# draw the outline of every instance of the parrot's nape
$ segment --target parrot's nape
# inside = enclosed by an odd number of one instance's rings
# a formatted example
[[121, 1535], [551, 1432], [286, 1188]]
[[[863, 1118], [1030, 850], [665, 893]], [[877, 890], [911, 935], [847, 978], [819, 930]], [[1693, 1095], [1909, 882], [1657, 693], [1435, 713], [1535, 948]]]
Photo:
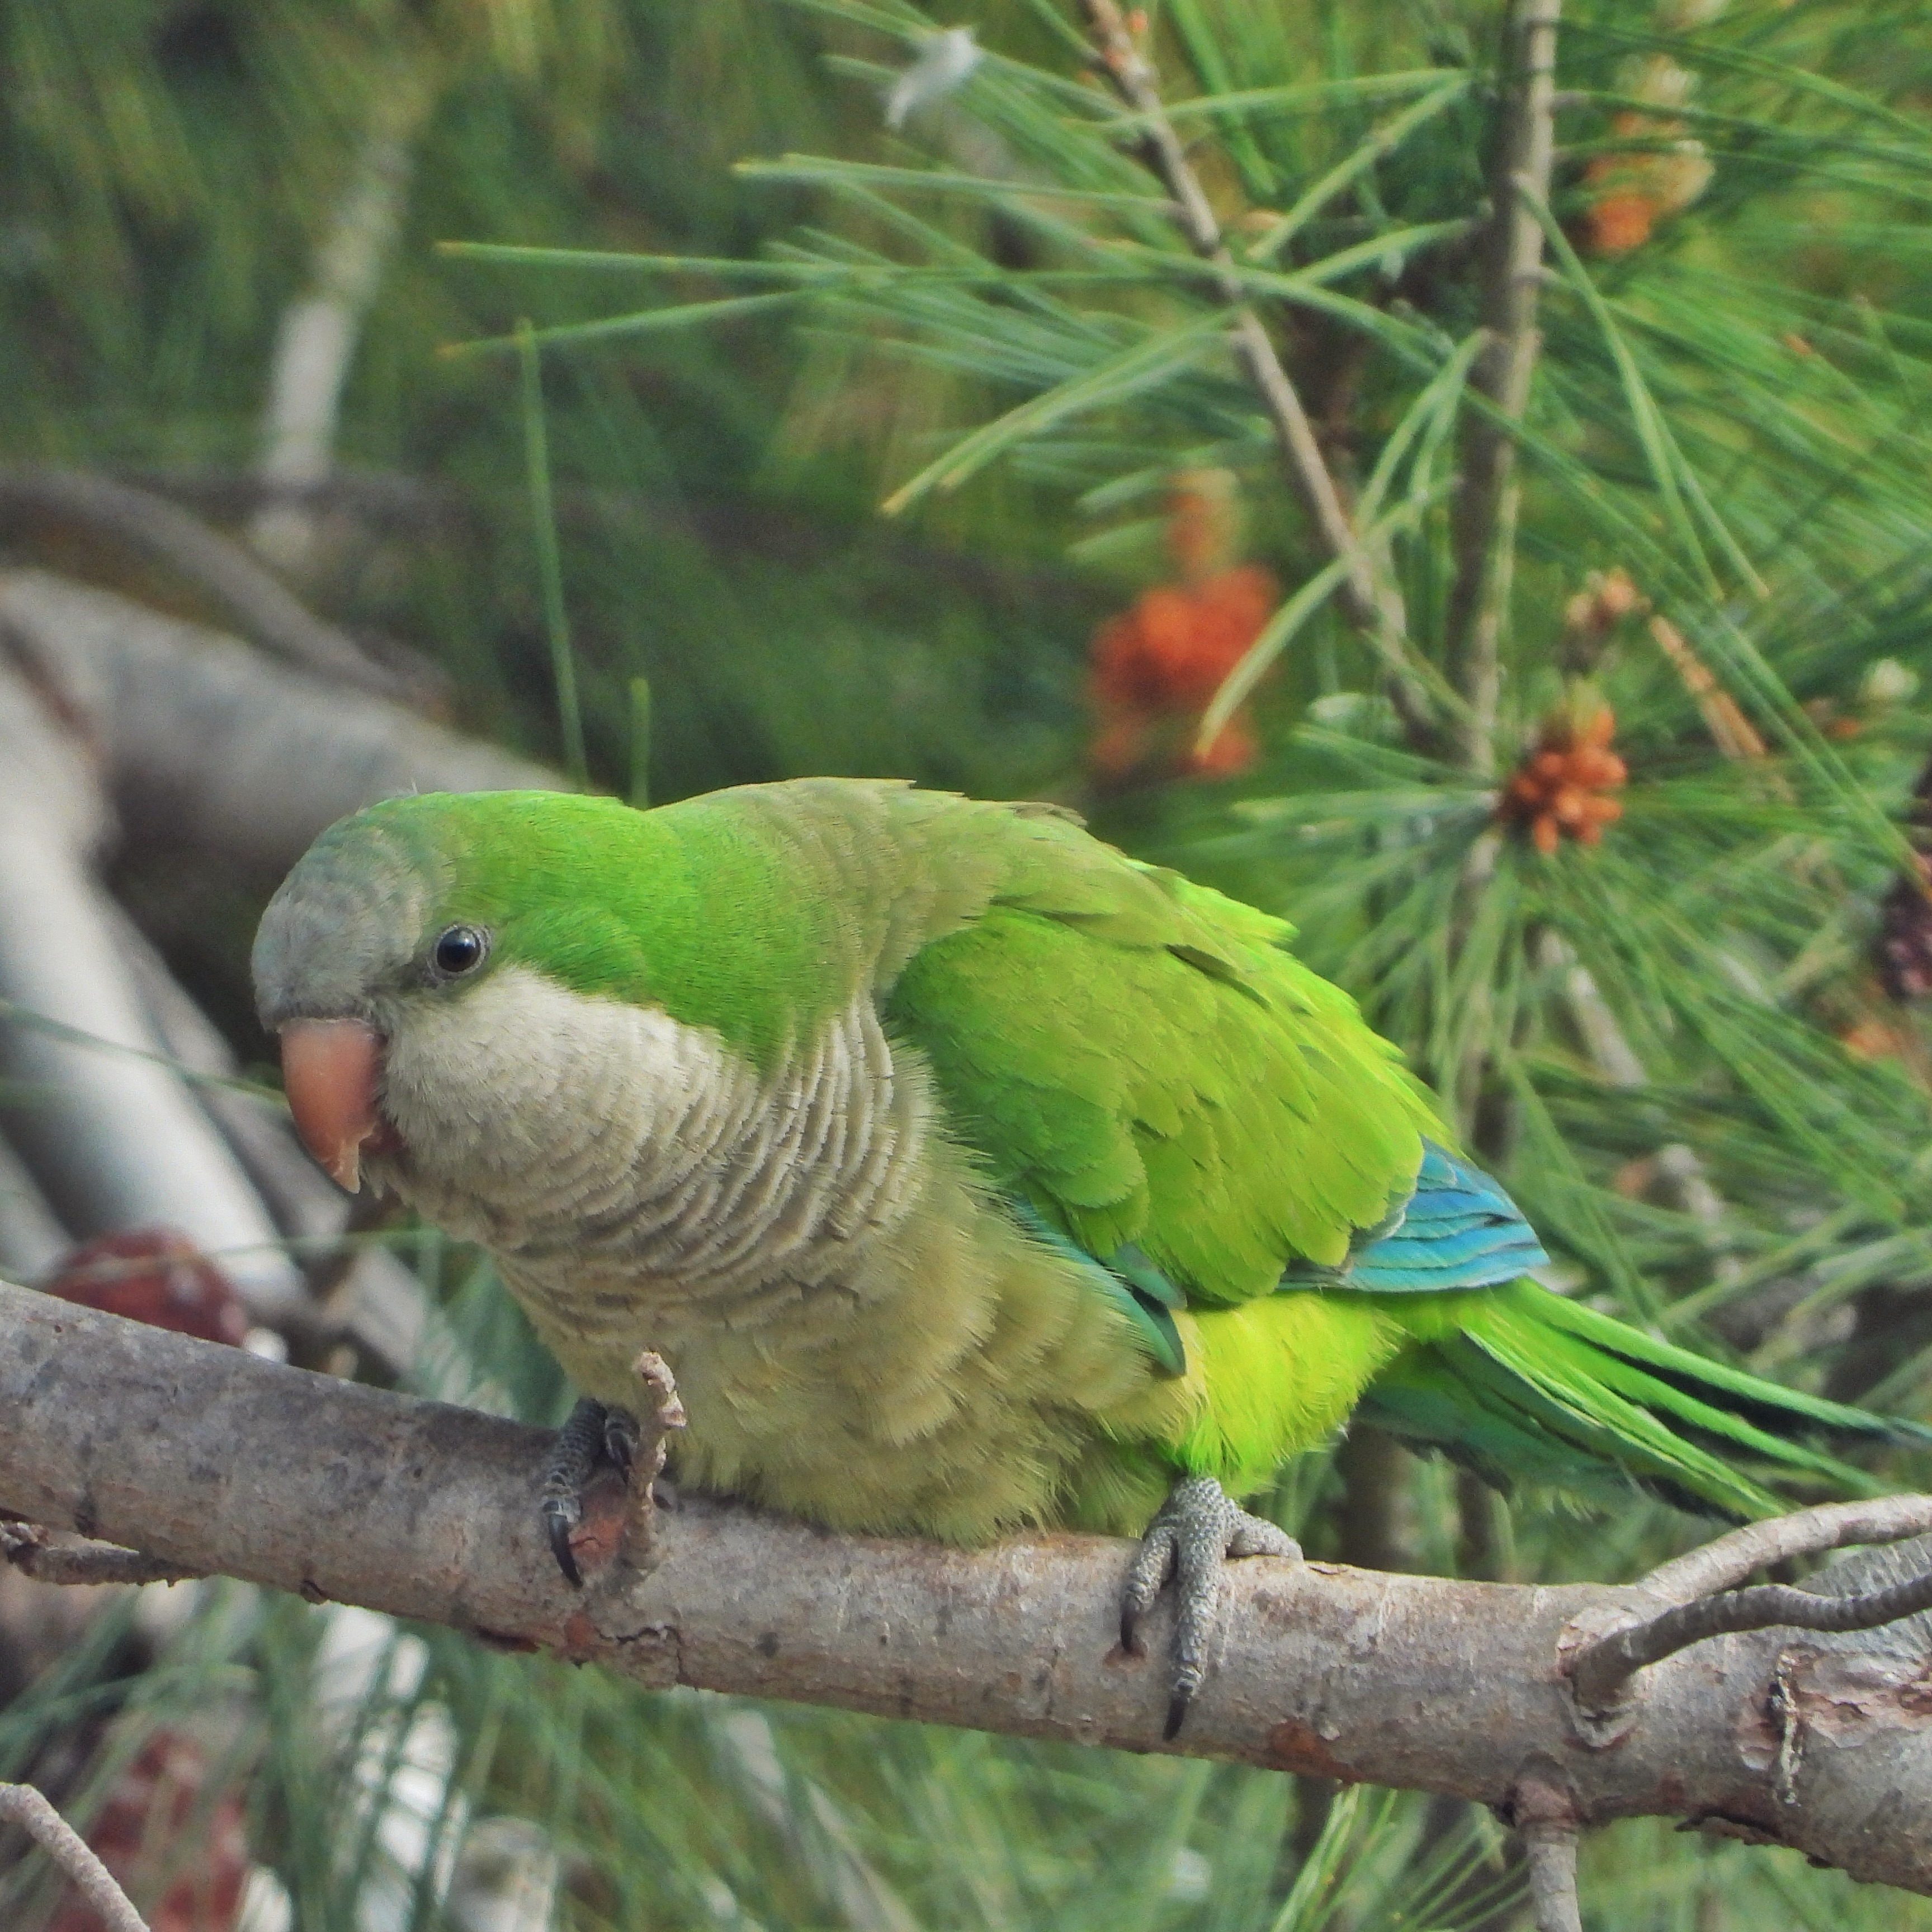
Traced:
[[[980, 802], [891, 783], [818, 778], [727, 790], [642, 813], [608, 800], [550, 794], [432, 794], [382, 802], [326, 831], [266, 910], [254, 955], [261, 1017], [281, 1037], [289, 1101], [310, 1150], [352, 1190], [364, 1171], [452, 1234], [481, 1243], [587, 1401], [563, 1438], [562, 1467], [583, 1470], [609, 1430], [617, 1450], [641, 1349], [670, 1364], [689, 1416], [674, 1453], [680, 1478], [844, 1528], [980, 1543], [1026, 1526], [1070, 1526], [1143, 1537], [1123, 1601], [1126, 1637], [1172, 1571], [1179, 1598], [1168, 1735], [1201, 1681], [1224, 1558], [1299, 1553], [1282, 1532], [1236, 1507], [1280, 1465], [1359, 1414], [1484, 1475], [1614, 1494], [1634, 1483], [1690, 1508], [1736, 1516], [1774, 1511], [1784, 1479], [1849, 1491], [1870, 1486], [1820, 1443], [1925, 1432], [1762, 1381], [1647, 1336], [1530, 1280], [1544, 1253], [1508, 1197], [1454, 1153], [1433, 1102], [1345, 995], [1295, 960], [1282, 922], [1103, 845], [1057, 808]], [[550, 1502], [559, 1558], [574, 1580], [573, 1494]]]

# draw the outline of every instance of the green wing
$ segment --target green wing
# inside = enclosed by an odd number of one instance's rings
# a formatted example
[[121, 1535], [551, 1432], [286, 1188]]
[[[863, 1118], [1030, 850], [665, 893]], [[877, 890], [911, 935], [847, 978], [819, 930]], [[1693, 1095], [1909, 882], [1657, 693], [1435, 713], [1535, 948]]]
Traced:
[[1375, 1225], [1406, 1197], [1418, 1168], [1422, 1133], [1442, 1133], [1432, 1102], [1346, 997], [1288, 953], [1285, 924], [1173, 874], [1132, 862], [1060, 819], [1028, 819], [1006, 878], [977, 919], [916, 952], [890, 994], [888, 1021], [929, 1056], [958, 1130], [1006, 1184], [1090, 1255], [1108, 1261], [1130, 1243], [1196, 1302], [1228, 1304], [1271, 1292], [1292, 1262], [1339, 1265], [1356, 1231]]

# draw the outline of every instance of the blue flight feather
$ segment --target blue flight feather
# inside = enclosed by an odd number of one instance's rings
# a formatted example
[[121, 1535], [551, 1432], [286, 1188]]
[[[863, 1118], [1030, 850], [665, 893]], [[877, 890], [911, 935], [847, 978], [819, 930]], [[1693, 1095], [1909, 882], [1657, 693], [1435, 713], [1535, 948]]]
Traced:
[[1395, 1225], [1378, 1228], [1342, 1268], [1322, 1275], [1325, 1284], [1370, 1293], [1400, 1293], [1482, 1287], [1513, 1280], [1548, 1262], [1548, 1256], [1515, 1204], [1492, 1179], [1426, 1142], [1415, 1188]]

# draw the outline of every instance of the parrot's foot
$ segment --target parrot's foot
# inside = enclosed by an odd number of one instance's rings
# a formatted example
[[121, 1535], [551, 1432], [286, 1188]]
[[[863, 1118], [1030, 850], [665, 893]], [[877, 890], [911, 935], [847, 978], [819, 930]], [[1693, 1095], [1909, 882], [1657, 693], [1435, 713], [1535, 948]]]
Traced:
[[1178, 1483], [1149, 1526], [1130, 1569], [1121, 1604], [1122, 1647], [1138, 1653], [1137, 1626], [1171, 1574], [1176, 1581], [1177, 1609], [1168, 1706], [1162, 1736], [1170, 1741], [1178, 1735], [1204, 1673], [1207, 1648], [1217, 1619], [1220, 1580], [1226, 1558], [1262, 1556], [1300, 1559], [1300, 1546], [1276, 1526], [1240, 1509], [1212, 1478], [1189, 1478]]
[[573, 1587], [581, 1587], [583, 1580], [571, 1544], [571, 1534], [583, 1520], [583, 1493], [602, 1467], [609, 1465], [628, 1480], [640, 1434], [637, 1420], [626, 1412], [587, 1399], [580, 1400], [556, 1435], [539, 1492], [541, 1509], [550, 1546], [562, 1574]]
[[643, 1420], [628, 1410], [581, 1399], [557, 1434], [540, 1490], [541, 1508], [550, 1546], [564, 1577], [574, 1588], [584, 1582], [571, 1538], [584, 1519], [584, 1492], [602, 1467], [613, 1468], [625, 1481], [628, 1501], [616, 1559], [617, 1570], [628, 1574], [647, 1568], [652, 1540], [656, 1487], [665, 1462], [664, 1436], [685, 1426], [686, 1417], [669, 1366], [656, 1353], [646, 1351], [638, 1357], [634, 1369], [643, 1385]]

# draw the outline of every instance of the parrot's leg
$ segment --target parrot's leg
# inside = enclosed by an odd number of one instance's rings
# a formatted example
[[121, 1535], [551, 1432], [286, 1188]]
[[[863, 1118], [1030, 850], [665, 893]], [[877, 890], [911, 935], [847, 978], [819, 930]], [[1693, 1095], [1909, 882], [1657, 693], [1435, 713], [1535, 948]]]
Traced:
[[1130, 1569], [1120, 1607], [1122, 1647], [1138, 1652], [1138, 1624], [1171, 1575], [1175, 1579], [1177, 1605], [1169, 1703], [1162, 1736], [1169, 1741], [1178, 1735], [1204, 1676], [1208, 1645], [1217, 1621], [1220, 1580], [1226, 1559], [1262, 1555], [1300, 1560], [1300, 1546], [1276, 1526], [1240, 1509], [1212, 1477], [1178, 1481], [1149, 1526]]
[[657, 1353], [645, 1350], [633, 1366], [642, 1386], [642, 1414], [586, 1398], [580, 1400], [556, 1436], [539, 1492], [541, 1508], [550, 1546], [563, 1576], [573, 1587], [582, 1588], [583, 1578], [570, 1538], [583, 1520], [584, 1491], [603, 1466], [608, 1466], [623, 1479], [628, 1499], [615, 1564], [616, 1573], [634, 1573], [648, 1566], [659, 1478], [665, 1464], [665, 1435], [686, 1426], [685, 1412], [669, 1366]]
[[574, 1587], [581, 1587], [582, 1578], [570, 1541], [571, 1532], [582, 1522], [582, 1494], [598, 1471], [607, 1462], [627, 1478], [640, 1438], [640, 1424], [628, 1412], [586, 1398], [579, 1400], [556, 1436], [539, 1492], [541, 1508], [550, 1546], [565, 1578]]

